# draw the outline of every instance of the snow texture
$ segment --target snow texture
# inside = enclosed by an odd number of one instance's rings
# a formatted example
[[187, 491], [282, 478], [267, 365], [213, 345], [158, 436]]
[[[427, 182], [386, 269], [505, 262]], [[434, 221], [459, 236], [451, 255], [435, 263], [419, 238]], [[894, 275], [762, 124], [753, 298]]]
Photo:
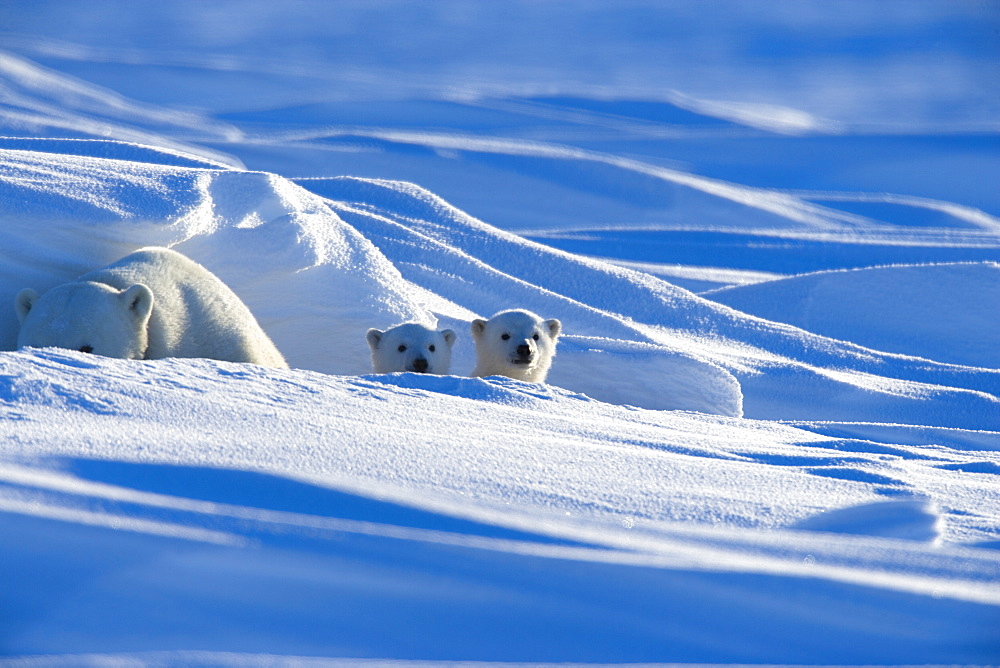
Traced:
[[[0, 300], [0, 451], [0, 665], [341, 665], [353, 666], [655, 664], [881, 665], [1000, 664], [1000, 195], [989, 175], [999, 172], [994, 10], [977, 3], [727, 3], [713, 12], [700, 3], [240, 2], [0, 2]], [[203, 359], [121, 360], [54, 348], [18, 349], [14, 297], [26, 286], [42, 292], [147, 246], [169, 246], [206, 267], [237, 293], [290, 364], [289, 370]], [[469, 323], [513, 307], [561, 321], [558, 351], [545, 384], [470, 375], [477, 361]], [[373, 373], [366, 332], [405, 322], [457, 332], [449, 375]]]

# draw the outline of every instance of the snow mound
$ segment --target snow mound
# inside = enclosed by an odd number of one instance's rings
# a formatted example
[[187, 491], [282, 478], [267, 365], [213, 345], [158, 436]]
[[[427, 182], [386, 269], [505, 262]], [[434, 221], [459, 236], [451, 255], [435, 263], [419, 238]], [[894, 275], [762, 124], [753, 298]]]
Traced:
[[826, 511], [818, 515], [804, 519], [793, 525], [795, 529], [875, 536], [921, 541], [936, 542], [941, 534], [941, 515], [933, 503], [923, 499], [905, 499], [865, 504]]
[[0, 137], [0, 149], [9, 149], [47, 153], [123, 160], [169, 166], [206, 168], [211, 169], [228, 169], [232, 165], [188, 152], [126, 141], [102, 139], [34, 138], [30, 137]]
[[[113, 146], [116, 159], [9, 149], [0, 152], [0, 213], [8, 222], [2, 234], [11, 259], [0, 268], [0, 300], [10, 301], [23, 286], [42, 291], [150, 244], [175, 248], [213, 271], [243, 299], [293, 367], [342, 374], [365, 374], [371, 370], [364, 331], [413, 320], [454, 329], [461, 334], [453, 352], [453, 372], [468, 373], [475, 364], [468, 321], [514, 306], [561, 319], [565, 331], [549, 382], [603, 401], [646, 408], [690, 410], [732, 416], [809, 420], [872, 420], [984, 429], [1000, 427], [1000, 371], [949, 365], [875, 351], [746, 315], [649, 275], [555, 250], [487, 225], [414, 184], [354, 178], [308, 179], [295, 183], [274, 174], [150, 163], [156, 152], [122, 143]], [[13, 349], [17, 320], [12, 311], [0, 317], [0, 348]]]
[[[984, 3], [822, 3], [672, 2], [495, 3], [247, 0], [237, 3], [43, 0], [1, 3], [0, 136], [0, 158], [0, 651], [13, 665], [601, 665], [996, 665], [1000, 581], [1000, 369], [970, 347], [961, 358], [893, 346], [893, 330], [870, 342], [853, 304], [874, 310], [874, 273], [824, 306], [848, 328], [834, 336], [686, 292], [821, 271], [904, 265], [1000, 262], [998, 172], [995, 64], [982, 49], [996, 37]], [[144, 245], [172, 245], [211, 268], [242, 296], [298, 368], [281, 370], [201, 359], [115, 360], [55, 349], [10, 351], [14, 291], [64, 281]], [[530, 308], [567, 326], [548, 386], [505, 379], [370, 373], [364, 330], [413, 319], [458, 330], [457, 374], [473, 368], [469, 320], [515, 305]], [[884, 310], [934, 339], [922, 317], [958, 320], [932, 347], [966, 346], [958, 330], [992, 305], [988, 273], [969, 270], [924, 289], [940, 305], [908, 304], [895, 292]]]
[[[618, 317], [601, 313], [526, 282], [559, 272], [548, 256], [522, 240], [479, 224], [494, 249], [479, 262], [460, 248], [432, 240], [422, 227], [432, 223], [453, 242], [466, 234], [464, 218], [448, 219], [430, 215], [451, 209], [407, 184], [383, 184], [370, 189], [374, 204], [338, 205], [273, 174], [148, 163], [157, 152], [129, 144], [104, 145], [116, 158], [8, 149], [0, 153], [0, 214], [11, 221], [3, 235], [13, 258], [0, 269], [0, 299], [10, 303], [22, 287], [46, 290], [148, 244], [172, 247], [204, 265], [229, 285], [246, 303], [293, 367], [357, 375], [371, 370], [364, 332], [371, 327], [385, 328], [409, 319], [435, 326], [438, 320], [462, 333], [452, 365], [459, 374], [475, 366], [468, 320], [509, 307], [528, 307], [548, 317], [563, 317], [570, 332], [555, 383], [605, 400], [653, 408], [694, 410], [740, 416], [742, 395], [734, 376], [719, 366], [661, 344], [652, 346]], [[17, 326], [12, 310], [0, 319], [0, 348], [13, 349]], [[575, 266], [563, 283], [577, 281], [594, 270]], [[392, 215], [415, 229], [390, 223], [381, 210], [391, 206]], [[605, 341], [583, 339], [574, 346], [574, 335], [604, 335]], [[503, 258], [523, 251], [529, 255], [511, 265]], [[599, 374], [614, 373], [613, 392]], [[431, 223], [415, 222], [416, 215], [431, 217]], [[176, 154], [167, 153], [167, 163], [176, 161]], [[381, 241], [379, 249], [364, 234]]]
[[[232, 666], [263, 665], [430, 666], [452, 661], [463, 666], [659, 662], [668, 647], [670, 659], [685, 662], [803, 664], [818, 655], [831, 664], [948, 662], [983, 663], [990, 653], [997, 595], [996, 563], [976, 551], [934, 548], [917, 543], [772, 532], [671, 529], [653, 531], [622, 525], [553, 524], [536, 515], [533, 531], [511, 530], [491, 522], [488, 514], [459, 519], [441, 509], [384, 500], [369, 494], [268, 473], [176, 465], [124, 463], [65, 457], [38, 464], [0, 464], [0, 528], [7, 539], [5, 602], [23, 613], [5, 621], [3, 639], [8, 653], [47, 655], [13, 659], [13, 665], [135, 665]], [[339, 659], [405, 656], [431, 660]], [[924, 623], [936, 632], [913, 634]], [[701, 632], [710, 618], [712, 633]]]
[[1000, 329], [997, 325], [1000, 305], [1000, 263], [984, 262], [875, 267], [855, 270], [821, 272], [701, 293], [708, 298], [769, 320], [788, 323], [812, 332], [872, 348], [956, 364], [1000, 368]]
[[[443, 299], [433, 308], [440, 319], [462, 332], [465, 324], [451, 319], [471, 312], [485, 317], [513, 302], [564, 322], [565, 335], [549, 381], [603, 399], [650, 408], [692, 409], [735, 416], [739, 400], [744, 415], [772, 419], [877, 420], [991, 429], [1000, 425], [1000, 372], [987, 372], [881, 353], [740, 313], [649, 275], [559, 251], [491, 227], [414, 184], [347, 177], [296, 181], [325, 198], [339, 215], [379, 248], [408, 281]], [[472, 349], [460, 340], [455, 349], [453, 369], [471, 368]], [[631, 373], [632, 381], [611, 400], [613, 383]], [[735, 395], [736, 385], [727, 375], [736, 376], [742, 397]], [[598, 373], [603, 368], [621, 369], [620, 374]], [[576, 355], [587, 356], [578, 363], [567, 363]]]
[[[350, 377], [203, 360], [129, 361], [49, 349], [0, 353], [0, 433], [6, 445], [0, 467], [0, 520], [12, 584], [4, 594], [15, 610], [45, 612], [20, 615], [4, 628], [5, 645], [19, 652], [134, 652], [156, 647], [195, 647], [222, 652], [371, 656], [418, 650], [428, 656], [537, 662], [552, 643], [551, 624], [566, 630], [552, 659], [655, 661], [668, 645], [678, 658], [800, 662], [819, 650], [827, 661], [848, 663], [854, 657], [918, 660], [953, 658], [955, 638], [969, 645], [968, 660], [982, 657], [999, 591], [996, 558], [952, 543], [996, 540], [996, 473], [965, 473], [951, 466], [985, 454], [824, 436], [777, 423], [614, 406], [557, 388], [507, 380], [399, 374]], [[940, 547], [925, 541], [856, 535], [880, 518], [873, 508], [839, 511], [849, 505], [932, 494], [947, 518]], [[897, 510], [883, 526], [903, 524], [920, 514], [912, 504], [890, 504]], [[930, 619], [943, 631], [914, 638], [911, 624]], [[814, 531], [788, 531], [824, 511], [833, 511]], [[216, 656], [178, 654], [161, 656], [165, 661], [215, 661]], [[165, 601], [203, 614], [158, 615]], [[852, 620], [838, 627], [836, 642], [829, 637], [830, 616]], [[810, 640], [801, 646], [784, 643], [790, 628]], [[775, 639], [761, 643], [761, 614]], [[650, 620], [622, 631], [621, 618]], [[714, 633], [700, 634], [706, 616], [712, 618]], [[247, 633], [270, 619], [267, 634]], [[379, 615], [356, 613], [377, 604]]]
[[589, 336], [567, 336], [560, 339], [557, 363], [550, 372], [548, 382], [575, 390], [602, 401], [659, 409], [680, 409], [734, 416], [742, 415], [741, 386], [734, 376], [719, 366], [662, 345]]
[[[786, 528], [819, 512], [882, 500], [931, 496], [948, 511], [948, 538], [967, 542], [995, 540], [997, 531], [986, 520], [999, 512], [990, 491], [997, 473], [985, 469], [996, 455], [940, 446], [928, 457], [926, 445], [896, 444], [892, 428], [878, 442], [849, 438], [807, 425], [796, 427], [678, 411], [654, 411], [604, 403], [560, 388], [505, 379], [401, 374], [342, 376], [194, 359], [139, 361], [110, 359], [55, 348], [0, 353], [0, 428], [7, 458], [40, 454], [205, 466], [313, 476], [329, 483], [423, 499], [464, 507], [468, 501], [508, 512], [511, 506], [571, 513], [573, 517], [620, 518], [655, 522], [684, 520], [710, 526]], [[191, 415], [197, 415], [198, 429], [191, 429]]]
[[[470, 495], [500, 509], [510, 504], [543, 505], [585, 515], [617, 514], [616, 508], [626, 508], [631, 516], [662, 519], [698, 516], [707, 511], [737, 524], [785, 524], [800, 518], [817, 494], [848, 504], [850, 483], [790, 470], [775, 473], [773, 480], [782, 486], [782, 510], [774, 512], [774, 500], [754, 493], [744, 509], [728, 500], [746, 496], [732, 471], [765, 472], [761, 464], [741, 453], [757, 451], [764, 442], [818, 443], [828, 439], [802, 430], [765, 424], [744, 425], [729, 418], [681, 412], [649, 411], [601, 403], [561, 389], [498, 378], [466, 378], [403, 374], [340, 376], [201, 360], [118, 361], [55, 348], [0, 353], [0, 402], [5, 428], [16, 428], [19, 438], [7, 446], [7, 455], [18, 455], [20, 443], [36, 443], [22, 454], [36, 452], [39, 443], [54, 454], [174, 463], [194, 462], [221, 467], [301, 473], [392, 488], [428, 491], [460, 498]], [[111, 415], [127, 418], [132, 427], [124, 433]], [[683, 486], [687, 500], [668, 501]], [[190, 415], [198, 415], [198, 430], [190, 429]], [[447, 415], [447, 429], [436, 428]], [[90, 433], [83, 442], [72, 435]]]
[[[38, 151], [0, 150], [0, 215], [5, 219], [4, 242], [7, 257], [0, 270], [0, 301], [10, 304], [19, 289], [30, 286], [40, 292], [109, 263], [144, 245], [172, 247], [202, 264], [228, 284], [250, 308], [292, 366], [336, 373], [361, 373], [369, 370], [369, 355], [363, 334], [367, 328], [406, 319], [433, 321], [412, 296], [413, 289], [371, 244], [345, 223], [316, 196], [279, 177], [261, 173], [152, 164], [130, 160], [42, 153]], [[0, 348], [13, 349], [18, 324], [11, 309], [0, 315]], [[149, 159], [150, 151], [120, 143], [114, 147], [120, 155], [134, 150], [139, 160]]]

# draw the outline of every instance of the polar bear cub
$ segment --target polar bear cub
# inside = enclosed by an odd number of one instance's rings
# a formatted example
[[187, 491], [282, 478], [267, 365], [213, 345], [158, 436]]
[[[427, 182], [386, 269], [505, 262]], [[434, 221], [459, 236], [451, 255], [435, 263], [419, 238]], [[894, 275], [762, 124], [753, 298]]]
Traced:
[[543, 320], [534, 313], [524, 310], [508, 310], [496, 314], [488, 320], [478, 319], [471, 321], [471, 331], [476, 347], [477, 363], [471, 375], [475, 377], [501, 375], [524, 381], [540, 383], [545, 381], [556, 351], [556, 341], [561, 331], [561, 322], [556, 319]]
[[437, 331], [418, 323], [405, 323], [383, 331], [374, 328], [367, 331], [366, 337], [371, 350], [372, 367], [375, 373], [412, 372], [445, 375], [449, 373], [452, 350], [457, 335], [450, 329]]
[[125, 359], [153, 359], [169, 357], [198, 357], [287, 368], [287, 363], [244, 304], [223, 282], [205, 268], [177, 252], [164, 248], [149, 247], [139, 250], [104, 268], [85, 274], [74, 281], [55, 287], [40, 296], [30, 288], [22, 290], [15, 299], [15, 307], [20, 323], [18, 348], [53, 346]]

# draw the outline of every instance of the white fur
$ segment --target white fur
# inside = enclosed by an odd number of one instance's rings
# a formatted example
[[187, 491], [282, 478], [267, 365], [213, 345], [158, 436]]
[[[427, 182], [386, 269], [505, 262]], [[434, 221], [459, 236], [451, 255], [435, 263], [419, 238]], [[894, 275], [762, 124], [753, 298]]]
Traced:
[[452, 348], [456, 338], [455, 332], [449, 329], [437, 331], [417, 323], [405, 323], [391, 328], [383, 332], [377, 329], [368, 330], [366, 337], [371, 349], [372, 364], [374, 373], [413, 372], [444, 375], [449, 373]]
[[284, 358], [261, 328], [248, 308], [225, 284], [205, 268], [177, 252], [163, 248], [145, 248], [128, 255], [112, 265], [86, 274], [75, 281], [61, 285], [39, 296], [32, 289], [25, 289], [16, 297], [15, 306], [20, 322], [18, 347], [58, 347], [85, 351], [106, 356], [133, 359], [175, 357], [199, 357], [288, 368]]
[[477, 364], [471, 375], [476, 377], [501, 375], [524, 381], [540, 383], [545, 381], [556, 351], [556, 342], [561, 330], [561, 322], [555, 319], [543, 320], [533, 312], [522, 310], [510, 310], [497, 313], [488, 320], [478, 319], [471, 321], [471, 332], [476, 346]]

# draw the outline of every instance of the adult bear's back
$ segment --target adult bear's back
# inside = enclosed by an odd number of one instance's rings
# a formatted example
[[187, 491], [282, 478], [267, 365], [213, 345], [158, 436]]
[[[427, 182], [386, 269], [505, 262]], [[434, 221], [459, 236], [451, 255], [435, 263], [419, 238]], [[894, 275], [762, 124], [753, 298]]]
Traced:
[[146, 358], [181, 357], [200, 357], [237, 362], [249, 362], [281, 368], [287, 367], [283, 357], [260, 326], [249, 309], [232, 290], [209, 270], [178, 252], [165, 248], [149, 247], [135, 251], [112, 264], [84, 275], [79, 279], [105, 283], [121, 290], [138, 283], [146, 285], [154, 294], [154, 303], [149, 325], [149, 343]]

